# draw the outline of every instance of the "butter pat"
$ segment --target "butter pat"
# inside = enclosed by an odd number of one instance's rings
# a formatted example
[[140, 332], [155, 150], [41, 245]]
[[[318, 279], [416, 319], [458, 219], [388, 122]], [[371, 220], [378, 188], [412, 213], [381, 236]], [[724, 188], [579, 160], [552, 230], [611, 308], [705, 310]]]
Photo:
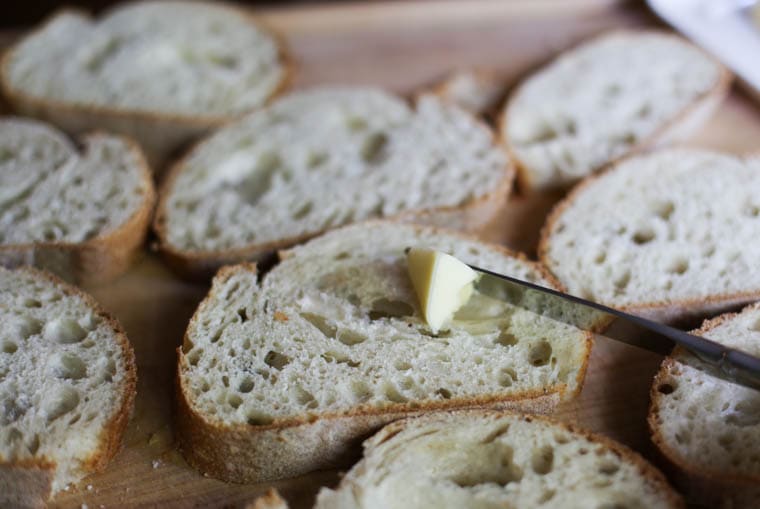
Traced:
[[472, 294], [474, 283], [478, 276], [476, 272], [464, 263], [452, 256], [442, 252], [423, 248], [412, 248], [407, 251], [408, 271], [419, 301], [424, 318], [435, 334], [451, 320], [455, 312], [467, 302]]

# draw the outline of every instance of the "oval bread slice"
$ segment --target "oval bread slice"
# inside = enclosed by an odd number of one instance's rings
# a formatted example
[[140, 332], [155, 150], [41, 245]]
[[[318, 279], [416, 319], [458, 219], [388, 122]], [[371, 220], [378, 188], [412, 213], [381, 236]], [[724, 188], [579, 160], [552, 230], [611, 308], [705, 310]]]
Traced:
[[151, 176], [141, 151], [133, 142], [121, 137], [99, 133], [83, 137], [79, 146], [55, 129], [41, 122], [11, 117], [0, 118], [0, 264], [7, 266], [32, 265], [49, 270], [67, 280], [82, 283], [99, 283], [110, 280], [127, 269], [143, 245], [147, 232], [155, 197]]
[[[664, 360], [653, 382], [649, 415], [649, 424], [654, 443], [678, 471], [677, 479], [688, 499], [706, 507], [727, 508], [748, 508], [760, 506], [760, 392], [709, 376], [712, 368], [682, 349], [676, 348], [670, 356]], [[756, 356], [760, 355], [760, 304], [752, 304], [739, 313], [726, 314], [707, 321], [694, 333]]]
[[670, 149], [626, 159], [602, 174], [583, 183], [555, 208], [545, 225], [539, 249], [541, 260], [571, 293], [610, 305], [649, 315], [663, 321], [672, 321], [690, 315], [704, 315], [760, 297], [760, 273], [755, 269], [760, 250], [760, 158], [743, 158], [695, 149]]
[[121, 326], [95, 303], [91, 297], [51, 276], [31, 269], [8, 270], [0, 267], [0, 507], [40, 507], [49, 496], [90, 473], [102, 470], [117, 451], [133, 405], [136, 382], [134, 353]]
[[434, 334], [423, 320], [407, 270], [405, 247], [423, 246], [451, 253], [463, 261], [556, 288], [556, 284], [538, 265], [498, 247], [426, 227], [387, 222], [372, 222], [338, 229], [281, 255], [283, 260], [260, 281], [252, 264], [226, 267], [215, 278], [210, 292], [191, 320], [179, 356], [179, 405], [178, 432], [187, 460], [204, 473], [234, 482], [255, 482], [298, 475], [308, 471], [345, 463], [360, 440], [390, 420], [424, 411], [480, 405], [550, 411], [557, 402], [574, 397], [580, 391], [591, 345], [590, 334], [488, 297], [476, 290], [468, 304], [456, 313], [450, 329]]
[[364, 458], [348, 472], [335, 490], [322, 488], [314, 509], [478, 508], [554, 508], [573, 509], [642, 508], [659, 509], [684, 507], [682, 500], [668, 485], [663, 475], [634, 452], [604, 437], [591, 434], [537, 417], [479, 410], [432, 414], [391, 423], [364, 443]]
[[200, 144], [172, 170], [162, 191], [155, 224], [162, 250], [173, 265], [185, 273], [209, 275], [222, 264], [256, 259], [279, 248], [287, 247], [329, 229], [368, 218], [391, 217], [473, 231], [485, 226], [505, 202], [514, 176], [503, 151], [494, 144], [491, 132], [467, 113], [432, 96], [422, 96], [414, 109], [397, 97], [373, 88], [327, 88], [294, 93], [218, 132]]
[[518, 178], [522, 187], [535, 190], [566, 187], [608, 164], [640, 148], [686, 137], [705, 120], [727, 93], [731, 75], [719, 63], [686, 41], [671, 34], [649, 31], [619, 31], [603, 35], [567, 52], [525, 80], [510, 97], [501, 117], [501, 135], [518, 165]]
[[262, 105], [282, 87], [288, 75], [288, 69], [277, 40], [245, 11], [212, 2], [157, 1], [125, 3], [96, 19], [78, 10], [63, 10], [13, 47], [4, 57], [0, 71], [0, 82], [11, 106], [18, 112], [47, 119], [71, 133], [98, 128], [129, 135], [139, 141], [154, 163], [161, 161], [174, 149], [211, 128]]

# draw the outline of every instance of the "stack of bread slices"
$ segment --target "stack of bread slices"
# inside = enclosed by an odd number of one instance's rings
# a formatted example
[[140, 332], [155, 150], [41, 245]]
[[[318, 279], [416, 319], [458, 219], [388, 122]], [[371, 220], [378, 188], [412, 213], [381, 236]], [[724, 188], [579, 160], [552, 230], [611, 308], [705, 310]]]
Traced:
[[[683, 501], [656, 469], [622, 444], [532, 414], [548, 414], [580, 393], [589, 361], [593, 334], [497, 300], [478, 287], [442, 330], [429, 327], [408, 273], [405, 249], [419, 246], [449, 253], [469, 264], [668, 322], [707, 316], [760, 298], [760, 278], [752, 268], [760, 255], [760, 161], [691, 148], [648, 150], [686, 136], [706, 119], [727, 91], [730, 75], [720, 64], [677, 36], [653, 31], [607, 33], [572, 49], [529, 76], [509, 94], [493, 71], [463, 72], [410, 101], [372, 86], [329, 86], [281, 94], [291, 71], [283, 42], [243, 10], [208, 2], [157, 1], [124, 4], [95, 19], [79, 11], [62, 11], [8, 49], [0, 64], [0, 89], [17, 116], [0, 119], [0, 266], [0, 359], [0, 506], [39, 506], [70, 483], [103, 469], [117, 451], [134, 404], [136, 360], [121, 325], [83, 292], [40, 268], [78, 285], [105, 285], [123, 273], [143, 251], [151, 223], [160, 255], [180, 275], [212, 284], [188, 325], [178, 356], [176, 433], [187, 462], [204, 474], [235, 483], [269, 482], [327, 468], [353, 466], [337, 487], [320, 491], [315, 508], [406, 507], [683, 507]], [[714, 380], [702, 362], [676, 349], [654, 379], [649, 423], [655, 443], [683, 480], [710, 488], [715, 502], [751, 506], [759, 500], [757, 454], [742, 445], [760, 434], [760, 402], [750, 390]], [[544, 225], [537, 261], [479, 238], [502, 213], [516, 181], [523, 195], [570, 190]], [[758, 308], [708, 321], [698, 333], [757, 354]], [[285, 502], [273, 491], [255, 507], [285, 507]]]

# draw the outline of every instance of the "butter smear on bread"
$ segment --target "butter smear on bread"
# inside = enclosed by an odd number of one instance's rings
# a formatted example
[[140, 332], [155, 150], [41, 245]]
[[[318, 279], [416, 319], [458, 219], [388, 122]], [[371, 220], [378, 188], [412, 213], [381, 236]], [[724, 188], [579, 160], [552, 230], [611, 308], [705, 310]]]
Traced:
[[473, 293], [474, 283], [478, 277], [477, 273], [467, 265], [456, 258], [440, 251], [422, 248], [409, 248], [407, 252], [408, 271], [420, 304], [424, 319], [435, 334], [450, 322], [455, 312], [467, 303]]

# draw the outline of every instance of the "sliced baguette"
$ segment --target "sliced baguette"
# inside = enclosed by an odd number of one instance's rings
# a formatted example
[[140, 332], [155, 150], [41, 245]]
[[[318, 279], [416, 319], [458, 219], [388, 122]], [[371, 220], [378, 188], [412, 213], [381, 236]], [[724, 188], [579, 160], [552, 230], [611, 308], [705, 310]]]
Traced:
[[124, 4], [96, 20], [81, 11], [64, 9], [9, 50], [0, 65], [0, 85], [11, 106], [20, 113], [45, 119], [73, 134], [98, 128], [120, 133], [137, 139], [156, 167], [178, 148], [211, 129], [263, 104], [283, 86], [289, 73], [280, 43], [245, 11], [213, 2], [145, 1]]
[[391, 423], [364, 443], [364, 458], [349, 471], [335, 490], [321, 489], [314, 509], [481, 508], [549, 508], [578, 509], [623, 508], [684, 508], [683, 500], [667, 483], [663, 475], [634, 452], [606, 438], [541, 418], [480, 410], [432, 414]]
[[[760, 507], [760, 392], [717, 379], [708, 374], [712, 368], [679, 347], [669, 357], [665, 359], [653, 382], [648, 420], [654, 444], [677, 470], [675, 477], [689, 500], [706, 507], [732, 509]], [[760, 355], [760, 304], [752, 304], [739, 313], [722, 315], [706, 322], [695, 333], [754, 355]]]
[[729, 72], [716, 61], [684, 40], [671, 34], [652, 31], [616, 31], [599, 37], [561, 55], [554, 61], [525, 80], [510, 97], [501, 117], [501, 136], [517, 163], [519, 184], [525, 191], [565, 188], [621, 157], [645, 147], [684, 138], [703, 123], [727, 93], [731, 78]]
[[503, 151], [494, 144], [490, 130], [464, 111], [433, 96], [422, 96], [413, 110], [399, 98], [373, 88], [327, 88], [294, 93], [220, 131], [203, 142], [174, 167], [162, 189], [155, 224], [162, 251], [173, 266], [186, 274], [208, 278], [222, 264], [259, 259], [275, 250], [298, 243], [331, 228], [369, 218], [390, 217], [472, 231], [483, 227], [504, 206], [514, 174]]
[[591, 344], [589, 334], [477, 293], [457, 315], [450, 330], [434, 335], [423, 321], [407, 270], [404, 249], [409, 246], [426, 246], [449, 252], [463, 260], [552, 287], [557, 285], [538, 265], [495, 246], [426, 227], [387, 222], [370, 222], [333, 231], [283, 254], [281, 262], [260, 281], [252, 264], [223, 268], [215, 278], [210, 292], [191, 320], [179, 356], [178, 434], [186, 459], [200, 471], [228, 481], [255, 482], [299, 475], [308, 471], [347, 463], [362, 439], [391, 420], [425, 411], [478, 406], [518, 408], [546, 412], [580, 392]]
[[126, 270], [142, 247], [146, 236], [155, 199], [155, 192], [150, 173], [141, 151], [133, 142], [124, 138], [100, 133], [85, 136], [81, 141], [81, 148], [55, 129], [41, 122], [6, 116], [0, 119], [0, 264], [9, 267], [32, 265], [49, 270], [69, 281], [88, 284], [108, 281]]
[[754, 269], [760, 251], [760, 158], [743, 158], [695, 149], [670, 149], [625, 159], [606, 172], [579, 185], [551, 214], [544, 228], [539, 249], [540, 259], [571, 293], [666, 321], [704, 316], [760, 297], [760, 273]]
[[117, 451], [133, 405], [136, 382], [134, 354], [121, 326], [95, 303], [91, 297], [51, 276], [31, 269], [8, 270], [0, 267], [0, 507], [39, 507], [51, 495], [92, 472], [102, 471]]

